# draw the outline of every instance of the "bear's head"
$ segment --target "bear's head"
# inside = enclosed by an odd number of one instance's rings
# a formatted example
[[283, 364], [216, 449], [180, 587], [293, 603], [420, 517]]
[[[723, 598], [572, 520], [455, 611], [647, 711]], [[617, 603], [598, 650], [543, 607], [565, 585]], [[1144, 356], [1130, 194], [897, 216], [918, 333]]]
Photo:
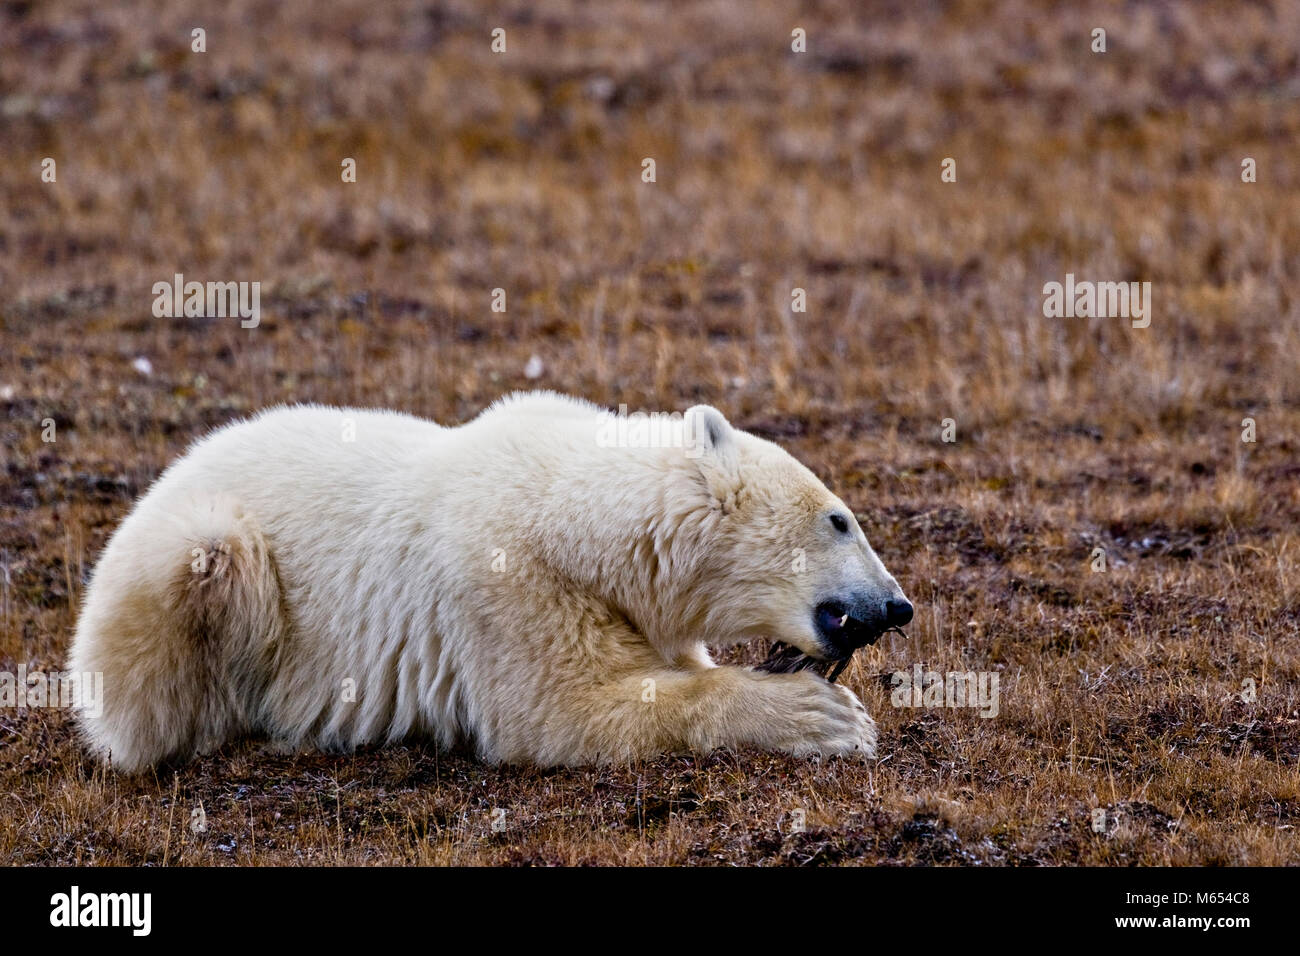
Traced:
[[890, 629], [910, 622], [914, 608], [872, 549], [851, 510], [810, 471], [779, 446], [731, 426], [718, 410], [701, 404], [684, 415], [686, 455], [693, 494], [706, 510], [697, 541], [702, 551], [695, 584], [690, 589], [691, 629], [715, 647], [760, 636], [785, 642], [815, 658], [840, 660]]

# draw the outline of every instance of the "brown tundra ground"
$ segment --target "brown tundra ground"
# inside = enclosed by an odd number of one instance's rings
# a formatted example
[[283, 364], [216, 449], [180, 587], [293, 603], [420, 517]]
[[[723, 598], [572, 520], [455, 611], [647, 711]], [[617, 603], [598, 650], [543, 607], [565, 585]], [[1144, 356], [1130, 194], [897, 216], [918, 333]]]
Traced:
[[[1293, 4], [809, 3], [385, 3], [185, 5], [16, 1], [0, 5], [0, 435], [0, 671], [61, 668], [89, 573], [112, 530], [167, 463], [207, 429], [274, 403], [308, 401], [394, 407], [457, 424], [511, 389], [545, 387], [646, 411], [714, 403], [738, 425], [783, 443], [849, 503], [919, 609], [912, 626], [859, 656], [843, 676], [880, 721], [880, 759], [869, 765], [741, 752], [672, 756], [620, 770], [496, 768], [419, 743], [342, 755], [270, 755], [257, 740], [135, 779], [97, 768], [80, 750], [66, 711], [0, 708], [0, 862], [25, 863], [1277, 864], [1298, 860], [1300, 809], [1300, 163], [1300, 8]], [[154, 318], [152, 284], [173, 277], [261, 282], [262, 320], [253, 330], [230, 318]], [[920, 664], [928, 670], [998, 673], [999, 713], [891, 706], [888, 674]], [[1065, 278], [1151, 282], [1150, 327], [1121, 318], [1045, 318], [1042, 286]], [[506, 28], [507, 52], [490, 51], [492, 28]], [[726, 656], [755, 663], [767, 649], [752, 646]], [[191, 52], [192, 28], [206, 29], [206, 53]], [[807, 53], [791, 51], [793, 28], [807, 30]], [[1107, 52], [1092, 52], [1094, 27], [1107, 29]], [[806, 290], [807, 312], [791, 311], [793, 288]], [[41, 181], [43, 158], [56, 159], [56, 182]]]

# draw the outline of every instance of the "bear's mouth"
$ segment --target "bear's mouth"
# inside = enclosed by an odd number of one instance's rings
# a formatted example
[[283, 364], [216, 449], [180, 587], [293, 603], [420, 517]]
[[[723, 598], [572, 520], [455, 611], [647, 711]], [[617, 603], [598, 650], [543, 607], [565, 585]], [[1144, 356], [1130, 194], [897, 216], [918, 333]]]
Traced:
[[874, 644], [887, 631], [903, 632], [897, 627], [880, 627], [852, 616], [846, 606], [838, 602], [830, 601], [818, 605], [814, 612], [814, 623], [824, 646], [832, 652], [826, 657], [816, 657], [798, 648], [781, 641], [773, 642], [767, 657], [756, 669], [772, 673], [793, 673], [810, 668], [833, 684], [858, 648]]
[[814, 620], [818, 633], [824, 644], [833, 650], [833, 657], [848, 657], [860, 647], [876, 643], [885, 629], [853, 616], [846, 605], [836, 600], [820, 603], [814, 610]]

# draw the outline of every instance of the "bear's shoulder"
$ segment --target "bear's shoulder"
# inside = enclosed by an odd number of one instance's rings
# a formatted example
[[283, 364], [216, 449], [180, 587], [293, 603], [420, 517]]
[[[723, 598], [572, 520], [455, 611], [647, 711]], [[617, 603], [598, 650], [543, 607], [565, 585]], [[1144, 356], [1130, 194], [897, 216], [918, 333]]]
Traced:
[[585, 419], [600, 413], [603, 409], [588, 401], [548, 390], [513, 392], [496, 400], [482, 413], [482, 417], [508, 416]]

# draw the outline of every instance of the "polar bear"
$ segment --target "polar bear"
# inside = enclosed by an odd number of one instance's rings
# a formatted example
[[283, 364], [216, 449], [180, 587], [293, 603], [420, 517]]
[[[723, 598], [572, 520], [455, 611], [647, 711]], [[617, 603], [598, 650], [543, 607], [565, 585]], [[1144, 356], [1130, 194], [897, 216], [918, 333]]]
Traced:
[[112, 536], [92, 576], [70, 654], [72, 671], [104, 674], [102, 714], [79, 716], [90, 749], [130, 772], [206, 752], [242, 735], [263, 735], [281, 747], [338, 750], [414, 737], [471, 745], [484, 760], [547, 766], [631, 761], [670, 751], [752, 746], [792, 753], [875, 755], [875, 725], [854, 693], [808, 670], [779, 674], [713, 663], [708, 650], [759, 637], [778, 639], [820, 660], [841, 659], [912, 616], [912, 607], [869, 545], [851, 510], [785, 450], [733, 426], [709, 405], [655, 418], [617, 416], [579, 400], [541, 391], [504, 397], [464, 426], [446, 427], [401, 413], [304, 405], [272, 409], [209, 434], [167, 469]]

